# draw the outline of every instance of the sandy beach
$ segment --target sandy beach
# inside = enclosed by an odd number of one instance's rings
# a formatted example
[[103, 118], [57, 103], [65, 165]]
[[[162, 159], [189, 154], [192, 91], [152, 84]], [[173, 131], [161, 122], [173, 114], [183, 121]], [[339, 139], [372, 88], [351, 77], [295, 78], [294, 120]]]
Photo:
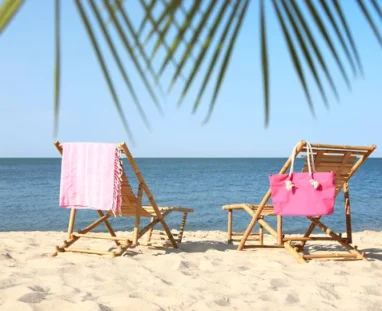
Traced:
[[[166, 250], [152, 249], [142, 246], [130, 250], [122, 257], [114, 258], [80, 254], [66, 253], [51, 257], [54, 246], [65, 238], [65, 232], [0, 232], [0, 310], [79, 310], [83, 311], [100, 310], [256, 310], [382, 310], [382, 232], [366, 231], [354, 234], [354, 242], [366, 252], [370, 261], [337, 262], [333, 261], [314, 261], [304, 265], [299, 264], [283, 249], [250, 250], [242, 252], [235, 251], [235, 246], [225, 244], [226, 233], [217, 231], [185, 232], [184, 242], [178, 250], [170, 249]], [[89, 246], [96, 246], [107, 249], [112, 246], [111, 242], [87, 240]]]

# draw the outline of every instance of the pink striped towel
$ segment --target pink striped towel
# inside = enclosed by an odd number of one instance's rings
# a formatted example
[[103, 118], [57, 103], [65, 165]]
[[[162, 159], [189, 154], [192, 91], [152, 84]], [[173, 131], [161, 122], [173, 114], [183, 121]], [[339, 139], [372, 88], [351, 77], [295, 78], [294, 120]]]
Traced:
[[115, 144], [93, 143], [64, 143], [61, 172], [60, 197], [60, 206], [68, 208], [86, 209], [111, 211], [116, 215], [120, 215], [121, 209], [121, 184], [123, 169], [118, 149]]

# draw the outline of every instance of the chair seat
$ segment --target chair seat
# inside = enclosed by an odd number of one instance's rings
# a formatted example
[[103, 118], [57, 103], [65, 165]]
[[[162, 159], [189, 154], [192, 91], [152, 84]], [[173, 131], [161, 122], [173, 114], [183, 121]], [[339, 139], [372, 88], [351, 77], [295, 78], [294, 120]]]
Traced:
[[[180, 207], [172, 207], [166, 206], [162, 207], [160, 206], [158, 207], [161, 212], [169, 211], [173, 211], [187, 213], [192, 213], [195, 211], [194, 210], [190, 208]], [[156, 217], [156, 215], [155, 211], [152, 206], [145, 205], [144, 207], [143, 205], [140, 214], [141, 217]], [[136, 212], [135, 207], [133, 208], [130, 206], [126, 207], [122, 205], [122, 216], [135, 216]], [[110, 210], [108, 214], [112, 213]]]
[[[238, 203], [234, 204], [225, 205], [221, 208], [224, 210], [244, 210], [244, 205], [249, 206], [252, 210], [256, 210], [259, 206], [260, 205], [256, 205], [245, 203]], [[265, 205], [263, 211], [262, 209], [261, 215], [266, 216], [275, 215], [274, 213], [274, 209], [273, 205]]]

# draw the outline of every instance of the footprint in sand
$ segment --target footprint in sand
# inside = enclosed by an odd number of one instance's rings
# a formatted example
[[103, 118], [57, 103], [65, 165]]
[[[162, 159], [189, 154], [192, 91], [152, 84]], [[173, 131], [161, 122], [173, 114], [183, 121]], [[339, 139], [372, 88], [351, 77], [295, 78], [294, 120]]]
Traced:
[[381, 291], [380, 287], [376, 286], [365, 286], [364, 288], [367, 295], [371, 295], [378, 296], [378, 297], [382, 295], [382, 289]]
[[291, 304], [295, 304], [299, 302], [300, 302], [300, 301], [299, 297], [297, 293], [289, 293], [286, 297], [285, 301], [287, 302], [285, 303]]
[[228, 306], [230, 303], [229, 297], [224, 296], [214, 300], [215, 303], [220, 306]]
[[278, 290], [280, 288], [287, 287], [290, 285], [287, 282], [287, 281], [280, 279], [271, 279], [270, 282], [271, 285], [274, 290]]
[[42, 302], [45, 298], [46, 294], [45, 293], [37, 292], [32, 292], [21, 296], [18, 300], [18, 301], [30, 304], [30, 303], [34, 304]]
[[33, 285], [28, 287], [32, 292], [24, 294], [18, 300], [18, 301], [26, 303], [33, 303], [31, 304], [39, 303], [44, 300], [47, 295], [49, 291], [49, 289], [45, 290], [45, 289], [37, 285]]

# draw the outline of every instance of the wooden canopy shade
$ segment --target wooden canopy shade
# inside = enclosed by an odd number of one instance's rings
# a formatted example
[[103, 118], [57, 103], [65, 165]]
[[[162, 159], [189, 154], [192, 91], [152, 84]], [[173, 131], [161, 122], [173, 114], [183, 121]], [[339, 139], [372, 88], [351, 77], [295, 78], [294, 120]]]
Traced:
[[[222, 209], [228, 212], [228, 242], [240, 241], [238, 246], [238, 250], [242, 250], [246, 247], [285, 247], [299, 262], [304, 263], [311, 259], [320, 258], [331, 258], [347, 260], [352, 259], [362, 259], [366, 260], [365, 254], [358, 251], [356, 246], [352, 246], [352, 235], [350, 201], [349, 188], [349, 180], [375, 149], [376, 145], [366, 146], [355, 146], [320, 144], [311, 144], [313, 151], [315, 167], [317, 172], [326, 172], [331, 170], [335, 172], [336, 196], [343, 190], [345, 206], [346, 237], [343, 237], [341, 233], [336, 233], [323, 223], [320, 216], [316, 217], [307, 217], [310, 223], [310, 225], [303, 236], [292, 235], [286, 236], [283, 233], [283, 221], [282, 216], [274, 214], [272, 205], [266, 205], [271, 197], [271, 189], [267, 191], [259, 205], [248, 204], [246, 203], [225, 205]], [[307, 254], [303, 253], [304, 247], [308, 241], [334, 241], [339, 243], [348, 253], [321, 253]], [[243, 233], [235, 233], [232, 231], [233, 217], [233, 210], [245, 210], [252, 218], [245, 232]], [[277, 245], [264, 245], [264, 238], [263, 240], [264, 229], [268, 231], [277, 241]], [[306, 155], [307, 149], [306, 142], [301, 140], [296, 149], [297, 155]], [[268, 216], [277, 216], [277, 229], [272, 228], [264, 219]], [[312, 232], [317, 227], [329, 236], [323, 237], [319, 236], [315, 237], [311, 236]], [[291, 164], [291, 158], [289, 158], [281, 169], [279, 174], [285, 174]], [[259, 233], [252, 233], [255, 224], [259, 224]], [[258, 241], [258, 245], [246, 245], [248, 241]], [[307, 161], [304, 162], [303, 173], [308, 171]]]
[[[179, 207], [159, 207], [156, 202], [143, 177], [139, 170], [137, 165], [125, 142], [123, 142], [115, 146], [125, 155], [135, 174], [139, 182], [137, 194], [134, 193], [130, 185], [125, 171], [123, 172], [121, 190], [122, 194], [121, 215], [127, 217], [134, 217], [135, 221], [132, 239], [125, 237], [117, 237], [108, 219], [113, 215], [111, 211], [106, 213], [100, 210], [96, 211], [99, 217], [92, 223], [84, 229], [74, 232], [74, 227], [77, 209], [73, 208], [71, 210], [68, 228], [68, 235], [62, 246], [56, 246], [56, 251], [52, 254], [55, 256], [60, 252], [65, 252], [69, 251], [74, 252], [96, 254], [102, 255], [107, 254], [114, 256], [120, 256], [128, 248], [133, 245], [137, 245], [140, 238], [147, 233], [147, 241], [138, 243], [150, 246], [160, 246], [158, 247], [171, 246], [177, 249], [177, 243], [181, 243], [186, 223], [188, 213], [193, 213], [194, 209]], [[109, 251], [82, 249], [78, 249], [69, 247], [74, 243], [81, 238], [113, 240], [116, 244], [117, 250]], [[182, 218], [179, 231], [175, 233], [171, 231], [165, 220], [166, 216], [173, 212], [178, 212], [182, 213]], [[87, 234], [101, 223], [103, 223], [110, 234], [110, 236], [93, 235]], [[150, 217], [150, 223], [141, 229], [140, 224], [141, 217]], [[146, 195], [151, 205], [146, 207], [141, 204], [143, 195]], [[62, 145], [57, 141], [53, 142], [61, 155], [64, 151]], [[160, 223], [164, 231], [153, 231], [154, 227]], [[155, 243], [155, 237], [160, 241]]]

